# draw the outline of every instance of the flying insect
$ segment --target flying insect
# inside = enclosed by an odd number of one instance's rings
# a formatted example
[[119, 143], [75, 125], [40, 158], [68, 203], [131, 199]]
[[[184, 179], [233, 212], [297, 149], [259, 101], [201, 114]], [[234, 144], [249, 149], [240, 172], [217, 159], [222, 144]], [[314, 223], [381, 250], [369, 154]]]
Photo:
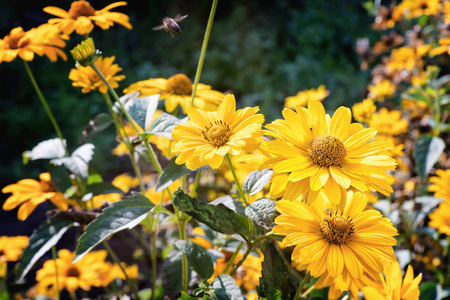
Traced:
[[172, 37], [174, 37], [173, 33], [180, 33], [182, 32], [180, 27], [178, 23], [184, 20], [187, 16], [187, 15], [182, 16], [179, 14], [173, 18], [165, 17], [163, 18], [162, 23], [161, 25], [153, 27], [153, 30], [159, 30], [163, 29], [167, 32], [168, 31]]

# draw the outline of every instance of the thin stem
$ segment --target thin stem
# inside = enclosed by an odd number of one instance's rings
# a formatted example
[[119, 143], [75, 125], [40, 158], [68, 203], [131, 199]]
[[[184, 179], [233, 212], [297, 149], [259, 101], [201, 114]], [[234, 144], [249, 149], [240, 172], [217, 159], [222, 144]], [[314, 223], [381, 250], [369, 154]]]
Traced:
[[440, 135], [441, 126], [440, 124], [441, 114], [440, 99], [439, 92], [436, 88], [436, 96], [434, 100], [434, 119], [435, 125], [433, 131], [433, 136], [437, 137], [438, 136]]
[[309, 279], [310, 277], [310, 272], [308, 271], [301, 284], [297, 290], [295, 295], [293, 299], [293, 300], [297, 300], [299, 297], [302, 290]]
[[60, 295], [59, 280], [57, 264], [56, 253], [56, 248], [54, 244], [52, 247], [52, 257], [54, 262], [55, 270], [55, 276], [56, 280], [55, 285], [57, 293], [57, 298], [58, 300], [60, 299]]
[[[188, 281], [188, 263], [187, 258], [183, 253], [182, 255], [182, 291], [186, 292], [187, 291]], [[186, 224], [184, 219], [179, 217], [179, 214], [176, 214], [177, 216], [179, 228], [179, 235], [181, 240], [186, 240]], [[182, 211], [181, 214], [183, 214]]]
[[244, 202], [246, 206], [249, 205], [248, 200], [247, 202], [246, 196], [240, 183], [233, 165], [231, 159], [230, 155], [227, 153], [225, 156], [226, 159], [228, 164], [231, 171], [236, 184], [239, 191], [240, 196]]
[[131, 280], [127, 274], [120, 261], [113, 250], [105, 240], [101, 242], [105, 248], [108, 252], [111, 257], [114, 261], [120, 268], [123, 273], [130, 288], [132, 292], [135, 296], [136, 298], [134, 299], [139, 299], [138, 293], [136, 287], [132, 282]]
[[151, 273], [152, 275], [150, 284], [152, 288], [151, 300], [155, 300], [156, 283], [157, 271], [157, 257], [156, 253], [157, 251], [156, 242], [157, 236], [156, 232], [157, 228], [157, 220], [158, 219], [154, 220], [149, 213], [149, 220], [151, 232], [150, 233], [150, 241], [151, 251], [150, 249], [151, 262], [152, 266], [151, 267]]
[[233, 254], [226, 266], [222, 273], [222, 274], [226, 274], [226, 273], [231, 265], [233, 264], [234, 260], [235, 259], [237, 255], [240, 251], [244, 244], [244, 242], [241, 242]]
[[195, 178], [191, 192], [191, 197], [194, 197], [195, 195], [196, 190], [201, 176], [202, 170], [200, 169], [197, 173]]
[[250, 253], [254, 246], [254, 244], [250, 243], [247, 247], [247, 248], [243, 256], [239, 262], [236, 265], [230, 273], [229, 275], [231, 276], [235, 275], [234, 274], [242, 264]]
[[312, 285], [312, 286], [308, 288], [309, 289], [305, 291], [300, 297], [301, 298], [305, 298], [309, 293], [315, 289], [315, 285]]
[[193, 91], [192, 92], [191, 105], [193, 108], [194, 104], [197, 86], [199, 82], [200, 77], [202, 70], [203, 65], [207, 47], [214, 17], [217, 6], [218, 0], [213, 0], [213, 1], [208, 21], [207, 26], [204, 37], [200, 56], [194, 81]]
[[66, 156], [70, 156], [69, 155], [66, 145], [65, 145], [63, 136], [61, 131], [54, 116], [43, 95], [38, 85], [28, 64], [25, 60], [22, 60], [27, 73], [35, 90], [42, 105], [43, 105], [46, 112], [55, 130], [57, 135], [61, 141], [66, 153]]

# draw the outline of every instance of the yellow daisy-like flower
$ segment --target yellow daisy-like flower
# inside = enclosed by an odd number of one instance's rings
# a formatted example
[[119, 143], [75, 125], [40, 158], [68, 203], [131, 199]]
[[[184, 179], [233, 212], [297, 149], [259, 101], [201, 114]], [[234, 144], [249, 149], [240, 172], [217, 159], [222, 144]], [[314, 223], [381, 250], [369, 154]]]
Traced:
[[376, 111], [376, 107], [372, 99], [368, 98], [361, 102], [353, 105], [352, 110], [353, 116], [356, 121], [368, 124], [372, 118], [373, 113]]
[[378, 132], [378, 136], [392, 136], [401, 134], [406, 132], [408, 127], [408, 120], [401, 118], [401, 111], [390, 111], [385, 108], [381, 108], [378, 113], [374, 113], [370, 122], [369, 121], [369, 126], [375, 128]]
[[70, 34], [75, 30], [78, 35], [87, 35], [94, 29], [94, 23], [102, 29], [107, 30], [116, 23], [120, 24], [128, 29], [132, 29], [132, 26], [129, 22], [129, 17], [123, 13], [111, 12], [110, 10], [117, 7], [127, 5], [127, 2], [122, 1], [113, 3], [100, 10], [96, 10], [87, 1], [81, 0], [72, 2], [71, 7], [68, 12], [60, 8], [52, 6], [45, 7], [43, 10], [48, 13], [56, 16], [60, 18], [54, 18], [49, 20], [49, 24], [56, 24], [65, 34]]
[[234, 155], [239, 155], [245, 151], [251, 151], [256, 150], [259, 146], [259, 140], [262, 135], [261, 127], [265, 117], [261, 114], [256, 114], [259, 109], [258, 107], [240, 109], [236, 111], [236, 104], [234, 95], [228, 94], [215, 112], [210, 112], [190, 107], [186, 108], [190, 120], [186, 123], [175, 127], [172, 133], [172, 137], [174, 141], [173, 153], [179, 153], [175, 163], [180, 164], [186, 163], [188, 169], [196, 169], [209, 164], [212, 169], [217, 169], [221, 164], [225, 155], [229, 154]]
[[402, 272], [400, 268], [399, 263], [395, 261], [387, 264], [385, 268], [384, 277], [380, 275], [382, 284], [381, 288], [377, 287], [369, 286], [363, 288], [364, 297], [368, 300], [388, 299], [395, 300], [400, 300], [404, 299], [413, 300], [418, 300], [420, 295], [419, 284], [422, 278], [421, 272], [417, 277], [414, 278], [413, 268], [409, 265], [406, 273], [402, 281]]
[[414, 48], [406, 47], [402, 47], [397, 49], [392, 50], [390, 58], [390, 61], [386, 63], [387, 67], [388, 67], [394, 71], [401, 71], [405, 69], [410, 71], [417, 67], [420, 67], [422, 64], [420, 57]]
[[429, 214], [430, 221], [428, 225], [431, 227], [436, 228], [439, 232], [447, 235], [450, 236], [450, 217], [449, 213], [450, 209], [450, 200], [443, 201], [445, 202], [440, 203], [439, 208]]
[[[72, 69], [69, 74], [69, 78], [73, 81], [72, 85], [76, 87], [81, 87], [83, 93], [88, 93], [94, 90], [98, 89], [100, 93], [106, 93], [108, 88], [107, 86], [94, 70], [91, 66], [84, 67], [78, 64], [76, 69]], [[95, 64], [99, 70], [104, 76], [112, 88], [118, 88], [119, 86], [118, 82], [125, 79], [125, 75], [115, 75], [123, 69], [116, 64], [113, 64], [115, 56], [102, 58], [101, 55], [95, 62]]]
[[107, 250], [94, 251], [87, 254], [80, 260], [74, 264], [72, 263], [75, 253], [66, 249], [58, 250], [58, 257], [56, 260], [56, 264], [58, 272], [58, 277], [55, 273], [55, 261], [51, 260], [46, 261], [41, 269], [36, 272], [36, 279], [39, 284], [53, 289], [57, 278], [58, 278], [59, 289], [66, 289], [70, 292], [73, 292], [80, 288], [87, 291], [93, 286], [98, 287], [102, 286], [102, 280], [100, 275], [109, 271], [110, 267], [105, 261], [107, 254]]
[[40, 182], [32, 179], [28, 179], [20, 180], [18, 183], [9, 185], [2, 189], [2, 193], [12, 193], [12, 195], [6, 199], [2, 208], [7, 211], [11, 210], [20, 205], [18, 212], [18, 219], [23, 221], [33, 212], [38, 205], [46, 200], [50, 200], [54, 204], [60, 209], [65, 210], [68, 208], [68, 201], [61, 192], [57, 191], [53, 184], [49, 173], [42, 173], [40, 176]]
[[434, 192], [434, 196], [438, 198], [442, 198], [446, 200], [446, 201], [450, 201], [450, 169], [446, 170], [436, 170], [436, 174], [437, 176], [430, 177], [429, 181], [432, 183], [428, 188], [430, 192]]
[[0, 236], [0, 263], [11, 261], [17, 261], [21, 256], [24, 248], [28, 246], [28, 242], [29, 238], [28, 236], [15, 236], [11, 237], [7, 236]]
[[3, 39], [0, 39], [0, 62], [11, 62], [18, 56], [25, 61], [32, 61], [35, 53], [40, 56], [46, 55], [53, 63], [57, 60], [58, 56], [67, 61], [67, 56], [61, 48], [65, 47], [68, 37], [64, 35], [54, 26], [48, 24], [44, 24], [36, 28], [33, 28], [28, 31], [24, 31], [22, 27], [18, 27], [11, 30], [10, 34], [5, 36]]
[[423, 15], [436, 15], [441, 11], [441, 7], [440, 0], [403, 0], [400, 5], [405, 13], [405, 18], [415, 18], [419, 17]]
[[273, 156], [263, 164], [261, 168], [273, 168], [272, 184], [270, 192], [273, 199], [283, 196], [288, 200], [304, 199], [309, 204], [319, 197], [338, 204], [341, 198], [345, 196], [347, 189], [353, 186], [362, 192], [374, 189], [381, 193], [388, 195], [394, 191], [386, 181], [387, 175], [385, 171], [395, 169], [396, 163], [394, 159], [381, 153], [392, 146], [388, 142], [376, 141], [369, 142], [378, 132], [372, 128], [364, 128], [360, 123], [351, 123], [351, 114], [350, 109], [341, 106], [331, 118], [325, 112], [323, 105], [318, 101], [309, 101], [309, 108], [298, 108], [296, 113], [288, 108], [283, 110], [284, 120], [277, 120], [266, 126], [270, 130], [265, 133], [272, 136], [276, 139], [263, 144], [263, 149]]
[[312, 89], [301, 91], [296, 94], [296, 96], [287, 97], [285, 100], [285, 107], [294, 109], [298, 106], [299, 106], [303, 107], [307, 105], [309, 100], [316, 100], [321, 101], [329, 95], [329, 91], [325, 89], [325, 85], [321, 85], [316, 89]]
[[[146, 80], [137, 82], [131, 85], [123, 92], [127, 94], [135, 91], [139, 91], [141, 96], [146, 96], [160, 94], [160, 100], [165, 100], [165, 108], [168, 113], [173, 112], [179, 104], [182, 108], [184, 113], [186, 113], [186, 109], [191, 103], [191, 96], [193, 89], [193, 85], [188, 77], [183, 74], [176, 74], [168, 79], [160, 78]], [[210, 111], [215, 111], [224, 97], [223, 93], [211, 89], [211, 86], [199, 83], [197, 87], [194, 103], [194, 108]]]
[[369, 85], [368, 90], [369, 88], [369, 97], [373, 99], [381, 102], [385, 100], [385, 97], [392, 97], [395, 93], [396, 89], [396, 85], [391, 82], [390, 80], [386, 79], [384, 80], [379, 82], [374, 85]]
[[[117, 278], [119, 278], [123, 280], [127, 280], [122, 270], [118, 264], [112, 264], [109, 262], [105, 262], [108, 266], [108, 268], [104, 268], [106, 272], [99, 274], [101, 278], [102, 282], [101, 286], [107, 286], [113, 281]], [[137, 278], [138, 276], [138, 266], [136, 265], [126, 266], [126, 264], [125, 263], [121, 263], [121, 265], [125, 271], [129, 279], [133, 280]]]
[[[278, 212], [282, 214], [275, 219], [276, 226], [272, 229], [274, 233], [285, 236], [282, 243], [286, 246], [295, 246], [292, 255], [292, 261], [305, 266], [315, 278], [327, 272], [332, 278], [341, 278], [343, 283], [350, 285], [352, 279], [359, 279], [366, 273], [374, 278], [385, 269], [382, 261], [397, 261], [392, 247], [397, 243], [393, 236], [397, 235], [397, 231], [392, 225], [389, 219], [385, 218], [376, 210], [364, 210], [367, 203], [367, 197], [361, 193], [354, 193], [350, 191], [346, 200], [336, 209], [329, 208], [325, 210], [322, 204], [317, 202], [313, 205], [309, 206], [302, 202], [282, 200], [276, 202]], [[350, 286], [345, 286], [343, 290], [348, 290]]]

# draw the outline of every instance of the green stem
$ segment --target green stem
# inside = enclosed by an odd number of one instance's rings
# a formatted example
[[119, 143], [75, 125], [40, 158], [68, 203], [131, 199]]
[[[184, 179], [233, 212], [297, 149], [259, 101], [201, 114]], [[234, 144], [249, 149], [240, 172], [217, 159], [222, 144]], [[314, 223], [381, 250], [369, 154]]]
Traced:
[[195, 195], [196, 190], [200, 179], [201, 177], [202, 170], [200, 169], [197, 173], [195, 178], [191, 192], [191, 197], [194, 197]]
[[114, 261], [120, 268], [123, 273], [130, 288], [132, 292], [135, 296], [136, 298], [134, 299], [139, 299], [139, 296], [136, 287], [128, 276], [120, 261], [113, 250], [105, 240], [101, 242], [105, 248], [108, 252], [111, 257]]
[[242, 264], [250, 253], [253, 248], [256, 245], [252, 243], [250, 243], [247, 247], [247, 248], [242, 258], [241, 259], [236, 265], [230, 273], [229, 275], [231, 276], [235, 275], [234, 274], [237, 270]]
[[52, 257], [54, 262], [55, 270], [55, 276], [56, 280], [55, 284], [57, 295], [57, 299], [59, 300], [60, 298], [60, 293], [59, 280], [57, 264], [56, 253], [56, 249], [55, 245], [53, 246], [52, 247]]
[[240, 196], [242, 199], [246, 206], [249, 205], [246, 196], [240, 183], [233, 165], [231, 159], [230, 155], [227, 153], [225, 156], [226, 159], [228, 164], [231, 171], [236, 184], [239, 191]]
[[297, 300], [299, 297], [302, 290], [309, 279], [310, 277], [310, 272], [308, 271], [301, 284], [297, 290], [295, 295], [293, 299], [293, 300]]
[[299, 297], [301, 298], [305, 298], [309, 293], [315, 289], [315, 285], [312, 285], [312, 286], [308, 288], [309, 289], [304, 292], [306, 293], [304, 293]]
[[157, 228], [157, 215], [155, 221], [152, 217], [149, 213], [149, 220], [151, 232], [150, 233], [150, 237], [151, 249], [150, 254], [152, 267], [151, 265], [151, 273], [152, 275], [150, 284], [152, 288], [151, 300], [155, 300], [156, 283], [157, 271], [157, 251], [156, 242], [157, 236], [156, 232]]
[[226, 273], [231, 265], [233, 264], [234, 260], [235, 259], [237, 255], [240, 251], [244, 244], [244, 242], [241, 242], [233, 254], [226, 266], [223, 272], [222, 273], [222, 274], [226, 274]]
[[46, 112], [55, 130], [57, 135], [61, 141], [66, 153], [66, 156], [70, 156], [69, 155], [66, 145], [65, 145], [63, 136], [61, 131], [52, 112], [45, 99], [36, 81], [30, 68], [28, 63], [24, 60], [22, 60], [27, 73], [35, 90], [42, 105], [43, 105]]
[[194, 104], [197, 86], [199, 82], [200, 77], [202, 70], [203, 65], [207, 47], [214, 17], [217, 6], [218, 0], [213, 0], [213, 1], [208, 21], [207, 26], [204, 37], [199, 60], [194, 81], [193, 91], [192, 92], [191, 105], [193, 108]]
[[438, 136], [440, 135], [440, 131], [441, 127], [440, 123], [441, 115], [440, 99], [439, 92], [440, 91], [436, 90], [436, 96], [434, 100], [434, 119], [435, 125], [433, 131], [433, 136], [437, 137]]
[[[183, 253], [182, 256], [182, 291], [187, 292], [188, 282], [188, 263], [187, 258]], [[185, 218], [180, 217], [178, 213], [176, 213], [178, 221], [179, 229], [179, 235], [181, 240], [186, 240], [186, 223], [184, 219]], [[181, 214], [183, 214], [182, 211]]]

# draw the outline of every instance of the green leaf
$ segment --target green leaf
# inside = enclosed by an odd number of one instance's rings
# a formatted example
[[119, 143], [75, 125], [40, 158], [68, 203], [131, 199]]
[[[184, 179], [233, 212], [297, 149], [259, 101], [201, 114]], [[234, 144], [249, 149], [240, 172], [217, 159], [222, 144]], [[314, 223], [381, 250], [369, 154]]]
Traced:
[[181, 296], [176, 299], [180, 300], [178, 299], [185, 300], [197, 300], [200, 298], [192, 296], [191, 296], [185, 292], [183, 291], [181, 291]]
[[74, 222], [70, 220], [65, 220], [57, 218], [51, 218], [53, 219], [48, 219], [42, 224], [38, 228], [30, 237], [28, 246], [24, 250], [21, 258], [21, 262], [18, 271], [18, 282], [22, 282], [24, 278], [36, 261], [40, 258], [57, 243], [65, 232], [74, 225]]
[[112, 184], [107, 182], [97, 182], [99, 183], [94, 183], [86, 186], [84, 190], [83, 191], [83, 195], [82, 200], [85, 201], [90, 200], [92, 197], [103, 194], [107, 194], [118, 193], [123, 194], [123, 191]]
[[439, 157], [445, 149], [445, 143], [442, 139], [438, 137], [434, 137], [428, 134], [425, 134], [418, 137], [415, 143], [415, 148], [413, 152], [414, 157], [418, 168], [419, 175], [422, 180], [426, 177], [431, 169], [437, 161]]
[[420, 292], [419, 300], [432, 300], [437, 299], [438, 289], [437, 291], [438, 286], [437, 282], [427, 281], [429, 282], [427, 282], [420, 284], [419, 288]]
[[128, 112], [133, 120], [146, 132], [152, 120], [158, 104], [159, 98], [159, 94], [156, 95], [153, 95], [139, 98], [135, 100], [128, 110]]
[[186, 123], [188, 119], [188, 117], [182, 118], [184, 119], [179, 119], [176, 117], [172, 115], [167, 113], [163, 113], [162, 116], [154, 120], [150, 129], [150, 133], [157, 135], [166, 137], [170, 139], [172, 139], [171, 134], [175, 126], [179, 123]]
[[267, 198], [262, 198], [255, 201], [249, 205], [245, 208], [245, 212], [247, 216], [260, 226], [266, 229], [271, 229], [273, 226], [273, 220], [277, 214], [275, 201], [271, 199]]
[[90, 137], [104, 130], [110, 125], [114, 122], [110, 114], [104, 113], [100, 113], [92, 119], [89, 122], [85, 127], [82, 133], [82, 137], [81, 138], [80, 143], [84, 143], [85, 140]]
[[110, 207], [106, 208], [97, 218], [86, 227], [85, 231], [78, 241], [74, 263], [79, 260], [101, 242], [115, 233], [125, 229], [131, 229], [140, 223], [152, 210], [156, 206], [147, 198], [139, 193], [134, 193], [133, 195], [120, 201], [115, 203]]
[[195, 198], [193, 198], [181, 190], [177, 190], [174, 194], [174, 205], [179, 209], [192, 217], [198, 221], [204, 223], [214, 230], [218, 232], [231, 235], [237, 233], [243, 235], [247, 235], [249, 231], [248, 228], [248, 219], [236, 213], [222, 204], [213, 205], [202, 202]]
[[63, 165], [70, 171], [74, 174], [82, 178], [87, 179], [89, 174], [88, 171], [88, 164], [92, 157], [94, 153], [93, 149], [96, 147], [92, 144], [88, 143], [81, 146], [74, 151], [70, 157], [65, 157], [56, 159], [52, 159], [50, 162], [56, 165]]
[[190, 241], [179, 240], [175, 242], [175, 247], [181, 251], [186, 257], [190, 266], [193, 270], [199, 274], [202, 279], [209, 279], [214, 273], [214, 269], [213, 262], [211, 257], [204, 248]]
[[189, 169], [184, 165], [186, 164], [179, 165], [175, 163], [176, 157], [173, 157], [170, 161], [161, 175], [159, 176], [155, 191], [159, 192], [163, 190], [169, 186], [175, 181], [183, 176], [193, 171]]
[[70, 180], [69, 173], [68, 173], [66, 168], [62, 166], [57, 166], [50, 163], [49, 165], [48, 163], [48, 172], [50, 173], [51, 179], [53, 183], [57, 190], [64, 193], [65, 191], [71, 187], [72, 187], [72, 181]]
[[53, 139], [45, 140], [36, 145], [31, 151], [25, 151], [22, 155], [25, 161], [26, 160], [49, 159], [61, 158], [65, 156], [65, 150], [64, 146], [66, 145], [66, 141], [64, 139], [63, 143], [58, 137]]
[[430, 108], [431, 104], [430, 101], [423, 93], [419, 92], [418, 93], [406, 94], [402, 94], [400, 97], [405, 99], [418, 101], [426, 103]]
[[261, 171], [256, 170], [250, 173], [245, 180], [243, 186], [244, 191], [250, 195], [253, 195], [262, 190], [267, 183], [269, 183], [273, 173], [273, 171], [269, 169], [265, 169]]
[[[273, 243], [265, 243], [264, 260], [262, 263], [262, 277], [260, 277], [260, 284], [257, 288], [258, 296], [268, 298], [266, 299], [293, 299], [296, 292], [296, 288], [292, 281], [291, 276], [283, 260], [280, 256]], [[282, 293], [281, 298], [277, 295], [281, 291]]]
[[215, 295], [211, 298], [219, 300], [242, 300], [246, 299], [242, 294], [239, 287], [234, 280], [230, 275], [225, 274], [219, 276], [215, 278], [212, 284], [212, 288], [215, 290]]
[[242, 216], [246, 216], [245, 212], [245, 208], [242, 201], [237, 200], [228, 195], [217, 198], [209, 203], [209, 204], [214, 205], [222, 204], [236, 213]]

